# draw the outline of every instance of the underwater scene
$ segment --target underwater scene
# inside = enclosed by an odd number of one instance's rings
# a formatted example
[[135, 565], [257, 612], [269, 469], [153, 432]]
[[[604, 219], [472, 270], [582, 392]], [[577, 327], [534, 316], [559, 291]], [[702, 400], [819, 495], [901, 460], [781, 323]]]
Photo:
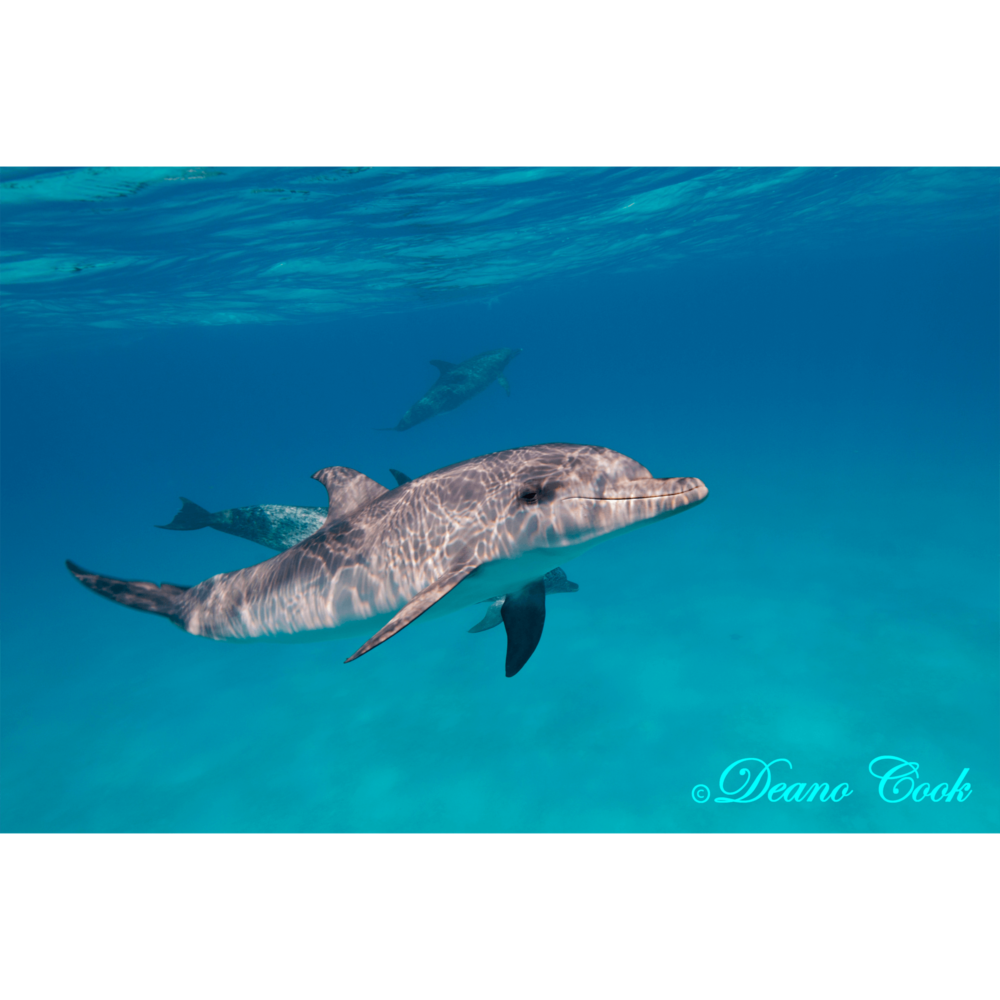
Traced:
[[1000, 630], [998, 626], [998, 332], [1000, 328], [1000, 169], [227, 168], [4, 169], [0, 174], [0, 335], [2, 342], [0, 829], [9, 832], [987, 832], [1000, 830]]

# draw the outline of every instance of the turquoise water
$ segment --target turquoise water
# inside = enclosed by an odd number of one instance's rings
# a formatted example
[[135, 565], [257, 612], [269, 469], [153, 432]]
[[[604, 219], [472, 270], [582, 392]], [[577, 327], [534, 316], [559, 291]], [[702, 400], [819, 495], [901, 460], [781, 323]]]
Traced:
[[[1000, 829], [997, 519], [998, 170], [255, 170], [19, 170], [2, 172], [2, 738], [0, 824], [7, 831], [984, 831]], [[698, 475], [712, 492], [699, 508], [600, 545], [565, 566], [579, 592], [551, 596], [541, 645], [516, 678], [504, 678], [504, 630], [468, 635], [483, 608], [416, 624], [349, 665], [356, 639], [295, 646], [213, 643], [91, 595], [65, 572], [66, 557], [110, 576], [191, 583], [268, 558], [269, 551], [215, 531], [161, 532], [185, 496], [212, 510], [263, 503], [323, 505], [325, 491], [308, 476], [325, 465], [348, 465], [391, 487], [390, 466], [414, 476], [487, 452], [553, 440], [605, 445], [631, 456], [659, 476]], [[383, 433], [438, 377], [430, 358], [456, 361], [501, 346], [524, 348], [507, 369], [511, 396], [495, 385], [465, 404], [402, 433]], [[721, 772], [744, 757], [774, 762], [774, 781], [849, 785], [844, 800], [719, 803]], [[919, 764], [920, 782], [970, 785], [965, 801], [884, 801], [868, 763], [886, 754]]]

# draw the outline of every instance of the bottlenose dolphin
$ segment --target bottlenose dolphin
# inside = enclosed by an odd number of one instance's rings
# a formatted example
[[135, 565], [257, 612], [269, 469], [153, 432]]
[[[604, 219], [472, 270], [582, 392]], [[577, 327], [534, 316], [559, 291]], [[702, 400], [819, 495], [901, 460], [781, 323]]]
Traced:
[[637, 461], [603, 447], [549, 443], [499, 452], [457, 463], [388, 491], [356, 470], [335, 466], [313, 474], [329, 491], [329, 511], [322, 529], [296, 546], [256, 566], [217, 575], [193, 587], [115, 579], [93, 574], [67, 561], [72, 574], [94, 592], [125, 605], [163, 615], [188, 632], [216, 639], [251, 639], [322, 630], [345, 636], [378, 629], [345, 663], [364, 655], [427, 612], [432, 617], [505, 594], [501, 615], [507, 634], [506, 675], [517, 674], [540, 640], [545, 614], [544, 574], [600, 541], [694, 507], [707, 497], [707, 487], [697, 478], [656, 479]]
[[431, 360], [431, 364], [439, 369], [439, 378], [423, 397], [410, 407], [394, 428], [379, 428], [383, 430], [403, 431], [440, 413], [453, 409], [482, 391], [494, 381], [498, 382], [510, 396], [510, 386], [502, 373], [507, 364], [520, 353], [521, 349], [504, 348], [486, 352], [456, 364], [440, 360]]
[[[326, 520], [328, 508], [275, 505], [261, 505], [210, 512], [186, 498], [181, 497], [182, 507], [169, 524], [156, 527], [173, 530], [197, 530], [207, 526], [231, 534], [279, 551], [284, 551], [300, 543], [320, 529]], [[544, 575], [545, 594], [577, 592], [578, 584], [569, 581], [564, 571], [559, 566]], [[501, 625], [501, 610], [506, 596], [496, 596], [488, 600], [491, 606], [482, 621], [468, 630], [474, 634]], [[410, 477], [396, 469], [389, 469], [399, 485], [412, 481]]]

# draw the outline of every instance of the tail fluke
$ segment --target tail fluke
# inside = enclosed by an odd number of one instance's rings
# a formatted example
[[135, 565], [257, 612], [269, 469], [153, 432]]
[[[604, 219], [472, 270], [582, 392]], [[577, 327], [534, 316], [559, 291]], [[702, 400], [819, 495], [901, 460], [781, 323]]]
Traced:
[[162, 615], [167, 617], [176, 624], [184, 628], [179, 607], [179, 599], [190, 588], [167, 583], [158, 586], [154, 583], [142, 581], [125, 581], [107, 577], [92, 573], [67, 560], [66, 565], [73, 576], [89, 589], [102, 596], [135, 609]]
[[214, 517], [212, 513], [203, 508], [186, 498], [181, 497], [182, 508], [168, 525], [156, 525], [156, 527], [173, 530], [196, 530], [211, 525]]
[[557, 567], [545, 574], [543, 578], [546, 594], [559, 593], [572, 593], [579, 591], [579, 584], [568, 580], [564, 570], [561, 567]]

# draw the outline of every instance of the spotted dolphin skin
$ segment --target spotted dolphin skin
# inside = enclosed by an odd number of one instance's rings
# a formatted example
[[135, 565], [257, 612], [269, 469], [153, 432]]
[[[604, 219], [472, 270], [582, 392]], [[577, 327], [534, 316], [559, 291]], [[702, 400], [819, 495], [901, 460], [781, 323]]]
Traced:
[[[169, 524], [155, 527], [173, 530], [195, 530], [205, 527], [210, 527], [279, 551], [284, 551], [303, 541], [323, 527], [327, 514], [327, 508], [274, 505], [261, 505], [210, 512], [182, 496], [182, 508]], [[579, 590], [578, 584], [568, 580], [564, 571], [558, 567], [545, 574], [543, 581], [546, 595], [557, 593], [573, 593]], [[501, 610], [506, 596], [500, 595], [490, 599], [491, 606], [482, 621], [468, 630], [474, 634], [501, 625]], [[389, 469], [400, 486], [410, 481], [410, 477], [396, 469]]]
[[510, 396], [510, 385], [503, 376], [504, 367], [520, 353], [521, 349], [503, 348], [486, 352], [456, 364], [440, 360], [431, 360], [431, 364], [439, 369], [440, 374], [438, 379], [428, 392], [407, 411], [394, 428], [381, 428], [385, 430], [404, 431], [438, 414], [455, 408], [482, 391], [496, 380]]
[[90, 589], [119, 603], [165, 616], [189, 633], [217, 639], [251, 639], [320, 631], [346, 636], [377, 630], [346, 662], [364, 655], [428, 612], [430, 618], [505, 594], [501, 615], [507, 634], [506, 676], [516, 675], [533, 652], [541, 636], [545, 614], [545, 574], [600, 541], [701, 504], [709, 491], [697, 478], [657, 479], [636, 461], [608, 449], [589, 445], [549, 444], [497, 452], [452, 465], [388, 491], [356, 470], [332, 466], [313, 475], [329, 490], [329, 511], [322, 529], [294, 547], [256, 566], [215, 576], [193, 587], [120, 580], [94, 574], [68, 562], [71, 573]]
[[182, 507], [169, 524], [155, 526], [163, 529], [188, 531], [208, 527], [252, 541], [280, 552], [295, 546], [323, 527], [327, 516], [327, 508], [313, 507], [300, 507], [268, 504], [211, 512], [182, 496]]
[[[162, 529], [187, 531], [210, 527], [279, 551], [284, 551], [300, 543], [324, 526], [328, 512], [326, 507], [303, 507], [267, 504], [212, 512], [181, 496], [182, 507], [169, 524], [154, 526]], [[409, 482], [412, 478], [396, 469], [389, 469], [399, 486]]]

